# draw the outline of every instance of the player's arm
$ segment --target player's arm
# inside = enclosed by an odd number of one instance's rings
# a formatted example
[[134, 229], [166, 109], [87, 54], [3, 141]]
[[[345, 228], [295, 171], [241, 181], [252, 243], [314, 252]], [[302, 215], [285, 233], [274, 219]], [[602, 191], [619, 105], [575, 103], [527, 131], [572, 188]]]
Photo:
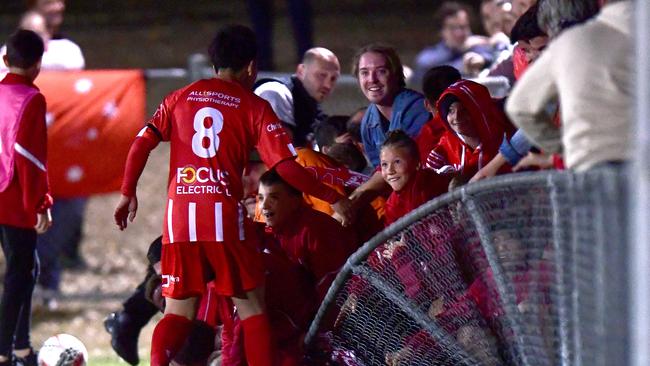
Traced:
[[554, 122], [553, 117], [555, 113], [558, 100], [558, 87], [553, 76], [553, 66], [557, 61], [551, 52], [544, 52], [533, 64], [528, 67], [522, 77], [516, 83], [506, 103], [506, 111], [515, 126], [519, 127], [528, 140], [548, 153], [558, 153], [562, 152], [561, 132]]
[[146, 165], [150, 153], [158, 144], [163, 139], [160, 133], [154, 125], [148, 124], [138, 134], [129, 151], [127, 158], [121, 190], [122, 194], [114, 212], [114, 219], [117, 226], [123, 231], [127, 226], [127, 219], [132, 222], [135, 218], [138, 206], [136, 191], [137, 183]]
[[306, 194], [318, 198], [331, 204], [333, 209], [342, 219], [342, 223], [345, 227], [353, 222], [353, 214], [350, 200], [346, 197], [340, 194], [330, 187], [317, 180], [315, 176], [306, 170], [293, 159], [285, 159], [276, 164], [275, 168], [279, 175], [288, 183], [295, 188]]
[[357, 208], [369, 203], [379, 196], [384, 195], [390, 192], [390, 187], [384, 180], [381, 174], [381, 169], [376, 169], [368, 180], [358, 187], [351, 193], [350, 198]]
[[51, 225], [51, 215], [49, 210], [53, 203], [52, 198], [49, 193], [49, 187], [47, 179], [47, 136], [45, 119], [46, 107], [45, 98], [40, 94], [38, 94], [28, 102], [23, 115], [15, 146], [17, 155], [16, 162], [16, 171], [23, 193], [23, 206], [29, 211], [36, 211], [37, 216], [36, 231], [40, 234], [44, 233]]

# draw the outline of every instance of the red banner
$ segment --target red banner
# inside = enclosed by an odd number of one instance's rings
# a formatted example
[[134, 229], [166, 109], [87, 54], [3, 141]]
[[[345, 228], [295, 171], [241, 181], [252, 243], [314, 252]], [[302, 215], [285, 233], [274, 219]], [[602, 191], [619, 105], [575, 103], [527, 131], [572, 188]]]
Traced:
[[122, 178], [125, 160], [132, 141], [145, 122], [145, 84], [143, 74], [140, 70], [98, 70], [77, 72], [63, 71], [43, 71], [34, 82], [45, 96], [47, 103], [48, 145], [48, 173], [52, 192], [55, 197], [70, 197], [85, 196], [119, 190]]

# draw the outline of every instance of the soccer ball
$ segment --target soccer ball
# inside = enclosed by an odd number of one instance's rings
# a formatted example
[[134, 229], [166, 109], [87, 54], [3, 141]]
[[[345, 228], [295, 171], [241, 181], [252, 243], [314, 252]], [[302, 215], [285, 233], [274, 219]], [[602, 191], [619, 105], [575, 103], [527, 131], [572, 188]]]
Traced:
[[38, 353], [38, 366], [86, 366], [88, 359], [88, 353], [86, 348], [82, 342], [74, 336], [67, 334], [58, 334], [51, 337], [46, 340]]

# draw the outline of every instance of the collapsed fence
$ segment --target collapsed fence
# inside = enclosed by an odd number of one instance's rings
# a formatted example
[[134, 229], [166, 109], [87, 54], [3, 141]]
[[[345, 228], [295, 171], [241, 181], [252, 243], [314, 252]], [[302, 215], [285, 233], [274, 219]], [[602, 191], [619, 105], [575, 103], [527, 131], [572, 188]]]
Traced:
[[339, 364], [356, 365], [600, 365], [627, 364], [627, 297], [626, 174], [621, 168], [600, 168], [586, 173], [546, 172], [509, 175], [470, 185], [429, 202], [391, 226], [367, 243], [348, 260], [329, 291], [306, 338], [306, 343], [318, 358], [318, 350], [326, 350]]

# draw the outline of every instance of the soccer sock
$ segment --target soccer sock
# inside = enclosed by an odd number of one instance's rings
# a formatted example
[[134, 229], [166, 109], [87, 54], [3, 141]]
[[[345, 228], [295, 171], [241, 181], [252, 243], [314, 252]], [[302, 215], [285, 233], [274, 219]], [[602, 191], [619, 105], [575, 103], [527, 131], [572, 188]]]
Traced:
[[158, 323], [155, 328], [152, 336], [151, 357], [151, 366], [167, 366], [182, 346], [185, 340], [188, 335], [192, 325], [191, 321], [185, 317], [173, 314], [166, 314]]
[[269, 322], [266, 314], [258, 314], [242, 321], [244, 340], [244, 345], [247, 362], [251, 366], [273, 366], [274, 352], [271, 337], [271, 331]]

